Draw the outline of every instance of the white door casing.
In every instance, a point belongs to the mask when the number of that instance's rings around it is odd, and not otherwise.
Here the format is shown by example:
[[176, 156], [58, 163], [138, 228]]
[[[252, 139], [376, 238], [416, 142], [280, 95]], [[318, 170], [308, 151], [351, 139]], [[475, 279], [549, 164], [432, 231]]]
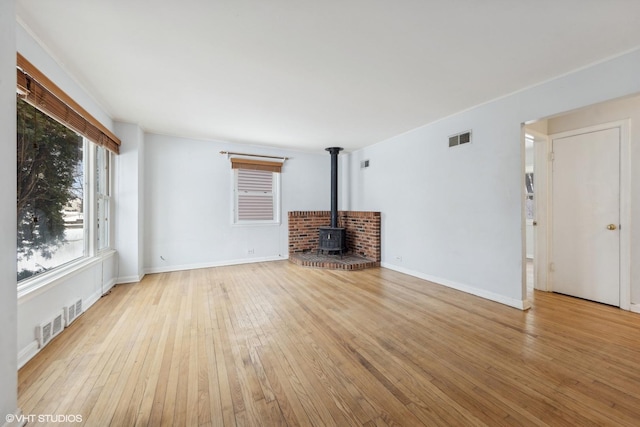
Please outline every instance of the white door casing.
[[534, 178], [535, 191], [534, 202], [534, 221], [535, 225], [534, 230], [534, 288], [538, 290], [548, 291], [548, 286], [547, 273], [548, 269], [547, 250], [548, 245], [547, 241], [548, 235], [548, 209], [547, 204], [549, 191], [548, 190], [549, 174], [548, 167], [550, 166], [548, 161], [549, 155], [549, 141], [547, 135], [541, 135], [531, 132], [534, 136], [534, 169], [535, 173]]

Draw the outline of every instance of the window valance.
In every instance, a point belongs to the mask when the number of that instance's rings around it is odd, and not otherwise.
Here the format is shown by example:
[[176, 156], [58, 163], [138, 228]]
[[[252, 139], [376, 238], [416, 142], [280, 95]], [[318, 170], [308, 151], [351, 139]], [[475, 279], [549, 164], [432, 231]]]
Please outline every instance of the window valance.
[[17, 57], [17, 92], [26, 102], [93, 142], [104, 147], [117, 154], [121, 143], [120, 139], [86, 111], [18, 52]]
[[231, 158], [232, 169], [239, 169], [258, 170], [279, 173], [281, 173], [282, 163], [270, 161], [249, 159], [243, 158]]

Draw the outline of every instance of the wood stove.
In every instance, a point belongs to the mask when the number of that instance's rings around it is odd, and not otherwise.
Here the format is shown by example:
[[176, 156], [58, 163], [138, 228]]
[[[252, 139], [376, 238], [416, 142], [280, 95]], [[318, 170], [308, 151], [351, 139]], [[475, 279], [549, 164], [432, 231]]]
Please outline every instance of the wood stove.
[[319, 227], [319, 239], [318, 254], [320, 251], [337, 252], [341, 255], [346, 251], [346, 229], [338, 226], [338, 153], [344, 149], [340, 147], [331, 147], [326, 149], [331, 154], [331, 223], [329, 227]]
[[346, 250], [346, 229], [338, 227], [319, 227], [319, 251], [328, 251], [330, 252], [335, 251], [341, 254]]

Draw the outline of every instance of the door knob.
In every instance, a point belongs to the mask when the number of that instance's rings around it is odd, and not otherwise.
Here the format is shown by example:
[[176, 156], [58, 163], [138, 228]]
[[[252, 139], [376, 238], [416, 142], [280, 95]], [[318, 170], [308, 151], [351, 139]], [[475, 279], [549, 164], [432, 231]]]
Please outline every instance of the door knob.
[[608, 224], [606, 228], [609, 230], [616, 230], [617, 226], [616, 228], [616, 225], [612, 224]]

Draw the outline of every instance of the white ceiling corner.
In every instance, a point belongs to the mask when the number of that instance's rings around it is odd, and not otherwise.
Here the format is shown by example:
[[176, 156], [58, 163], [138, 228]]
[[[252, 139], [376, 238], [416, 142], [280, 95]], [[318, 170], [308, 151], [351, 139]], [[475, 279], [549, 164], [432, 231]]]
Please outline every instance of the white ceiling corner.
[[17, 15], [66, 69], [105, 107], [114, 119], [140, 124], [146, 131], [182, 136], [317, 151], [329, 146], [342, 146], [350, 152], [479, 104], [640, 46], [640, 2], [636, 0], [559, 0], [520, 1], [506, 0], [408, 0], [393, 2], [382, 0], [321, 1], [199, 0], [109, 0], [17, 0]]

